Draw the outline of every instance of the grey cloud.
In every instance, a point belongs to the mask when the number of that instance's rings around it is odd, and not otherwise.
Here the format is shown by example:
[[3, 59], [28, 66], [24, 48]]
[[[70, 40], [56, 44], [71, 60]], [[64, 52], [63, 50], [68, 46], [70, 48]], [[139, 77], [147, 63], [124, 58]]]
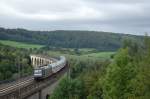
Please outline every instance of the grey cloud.
[[38, 30], [54, 30], [58, 29], [73, 30], [89, 30], [108, 31], [125, 33], [140, 34], [144, 34], [144, 32], [150, 32], [149, 24], [150, 20], [150, 15], [149, 11], [150, 7], [150, 0], [1, 0], [0, 3], [0, 26], [8, 27], [12, 28], [16, 27], [23, 28]]

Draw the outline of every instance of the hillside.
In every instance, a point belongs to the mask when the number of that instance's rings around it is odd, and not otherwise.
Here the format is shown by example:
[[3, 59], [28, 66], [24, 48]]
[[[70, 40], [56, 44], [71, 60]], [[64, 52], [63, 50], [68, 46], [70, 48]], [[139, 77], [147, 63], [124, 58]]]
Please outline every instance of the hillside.
[[31, 31], [23, 29], [8, 29], [0, 28], [0, 40], [10, 40], [22, 42], [29, 43], [45, 45], [57, 47], [72, 48], [95, 48], [101, 51], [112, 51], [117, 49], [121, 47], [121, 42], [122, 44], [123, 39], [127, 38], [131, 38], [137, 40], [137, 41], [141, 40], [142, 37], [131, 35], [120, 34], [114, 33], [105, 32], [87, 31], [67, 31], [63, 30], [49, 31]]

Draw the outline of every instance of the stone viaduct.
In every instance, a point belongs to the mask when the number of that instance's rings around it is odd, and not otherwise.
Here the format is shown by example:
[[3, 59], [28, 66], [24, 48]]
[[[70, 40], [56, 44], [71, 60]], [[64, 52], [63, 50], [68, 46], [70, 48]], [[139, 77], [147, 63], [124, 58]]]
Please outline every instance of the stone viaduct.
[[57, 61], [56, 59], [48, 57], [49, 56], [39, 55], [30, 55], [31, 61], [32, 66], [35, 68], [39, 66], [43, 66], [49, 64], [50, 64]]

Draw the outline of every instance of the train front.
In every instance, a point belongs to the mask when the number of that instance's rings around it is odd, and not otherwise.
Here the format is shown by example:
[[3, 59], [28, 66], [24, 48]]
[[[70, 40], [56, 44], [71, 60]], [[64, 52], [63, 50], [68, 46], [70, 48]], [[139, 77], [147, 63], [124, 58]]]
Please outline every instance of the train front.
[[34, 79], [37, 79], [42, 78], [42, 69], [41, 68], [37, 68], [35, 69], [34, 70]]

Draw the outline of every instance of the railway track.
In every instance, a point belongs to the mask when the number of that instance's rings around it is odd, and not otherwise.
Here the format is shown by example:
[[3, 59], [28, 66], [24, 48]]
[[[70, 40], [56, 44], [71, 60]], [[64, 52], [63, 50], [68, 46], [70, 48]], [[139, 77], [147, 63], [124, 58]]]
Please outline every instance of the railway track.
[[9, 86], [11, 86], [19, 82], [22, 82], [29, 79], [33, 78], [33, 76], [27, 76], [22, 78], [9, 82], [11, 81], [4, 83], [0, 84], [0, 90], [5, 88]]
[[0, 89], [0, 94], [3, 93], [7, 93], [5, 92], [10, 91], [18, 88], [18, 89], [27, 85], [28, 85], [34, 81], [34, 80], [33, 76], [32, 78], [22, 81], [18, 81], [15, 83], [7, 85], [9, 86], [5, 86], [1, 88]]
[[[11, 99], [11, 98], [7, 98], [11, 95], [19, 97], [21, 97], [23, 98], [19, 98], [20, 99], [24, 99], [23, 97], [27, 97], [34, 93], [36, 93], [36, 91], [40, 90], [45, 87], [52, 84], [53, 83], [55, 83], [64, 73], [68, 71], [68, 66], [65, 67], [60, 71], [55, 74], [54, 74], [47, 78], [43, 80], [39, 81], [35, 81], [33, 77], [34, 76], [32, 76], [19, 80], [18, 81], [7, 84], [0, 87], [0, 99]], [[12, 98], [14, 99], [18, 99], [18, 98]], [[19, 96], [16, 95], [20, 94], [19, 95]]]

